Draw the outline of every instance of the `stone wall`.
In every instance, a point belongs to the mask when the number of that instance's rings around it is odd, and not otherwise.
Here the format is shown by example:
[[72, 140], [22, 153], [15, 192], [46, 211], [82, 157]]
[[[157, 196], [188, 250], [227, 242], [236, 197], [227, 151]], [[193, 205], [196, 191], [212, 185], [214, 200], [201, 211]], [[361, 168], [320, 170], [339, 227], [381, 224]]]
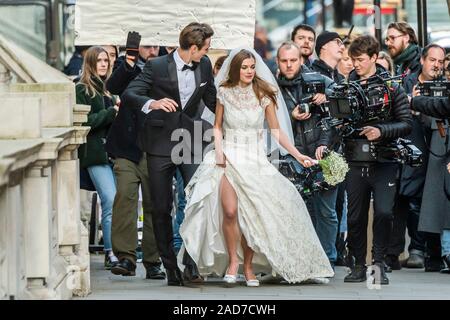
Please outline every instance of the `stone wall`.
[[[88, 231], [81, 223], [80, 214], [79, 163], [77, 155], [78, 146], [85, 142], [89, 128], [80, 126], [87, 118], [89, 106], [76, 105], [74, 87], [72, 83], [61, 76], [57, 82], [49, 84], [30, 81], [31, 77], [27, 77], [27, 68], [23, 61], [15, 61], [12, 55], [1, 56], [9, 50], [0, 50], [0, 98], [2, 102], [0, 109], [0, 299], [70, 299], [73, 295], [84, 296], [90, 293], [90, 277], [88, 243]], [[42, 63], [42, 72], [46, 72], [45, 67], [51, 68]], [[5, 43], [0, 42], [0, 48], [4, 49]]]

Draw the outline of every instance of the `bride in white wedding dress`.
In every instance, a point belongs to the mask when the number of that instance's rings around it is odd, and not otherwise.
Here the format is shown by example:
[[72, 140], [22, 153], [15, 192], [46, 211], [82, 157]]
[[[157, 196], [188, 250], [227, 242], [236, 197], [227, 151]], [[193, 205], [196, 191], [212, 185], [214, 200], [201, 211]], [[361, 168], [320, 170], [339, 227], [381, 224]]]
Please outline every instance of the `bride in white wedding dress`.
[[[266, 120], [276, 141], [305, 167], [313, 165], [315, 160], [299, 153], [292, 143], [292, 136], [280, 129], [279, 120], [281, 111], [287, 113], [285, 105], [280, 106], [279, 92], [276, 92], [276, 82], [258, 55], [251, 48], [233, 51], [224, 63], [220, 74], [224, 80], [219, 84], [214, 128], [215, 150], [208, 152], [186, 188], [187, 204], [185, 211], [185, 218], [180, 230], [184, 245], [178, 256], [182, 268], [181, 258], [185, 249], [196, 263], [200, 273], [224, 275], [224, 281], [229, 284], [235, 283], [241, 262], [247, 286], [260, 286], [254, 272], [278, 274], [290, 283], [334, 276], [334, 272], [316, 234], [304, 201], [292, 183], [282, 175], [268, 160], [264, 146], [264, 121]], [[289, 120], [285, 116], [280, 122], [283, 128], [291, 131]]]

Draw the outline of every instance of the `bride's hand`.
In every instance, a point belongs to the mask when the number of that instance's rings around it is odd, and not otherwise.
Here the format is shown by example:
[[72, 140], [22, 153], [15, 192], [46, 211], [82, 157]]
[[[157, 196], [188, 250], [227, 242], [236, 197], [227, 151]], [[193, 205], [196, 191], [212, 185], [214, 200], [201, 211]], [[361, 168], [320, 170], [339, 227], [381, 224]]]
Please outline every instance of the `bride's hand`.
[[223, 152], [216, 152], [216, 165], [221, 166], [219, 167], [225, 168], [226, 166], [226, 157]]
[[311, 158], [305, 155], [301, 155], [297, 160], [305, 167], [308, 168], [310, 167], [318, 164], [318, 161]]

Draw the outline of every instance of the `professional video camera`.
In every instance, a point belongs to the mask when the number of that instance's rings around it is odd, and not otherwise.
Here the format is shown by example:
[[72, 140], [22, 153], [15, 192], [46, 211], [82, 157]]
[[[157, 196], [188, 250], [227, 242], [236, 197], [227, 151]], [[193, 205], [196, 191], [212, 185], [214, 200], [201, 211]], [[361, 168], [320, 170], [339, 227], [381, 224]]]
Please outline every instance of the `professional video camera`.
[[302, 99], [298, 104], [299, 108], [302, 113], [314, 113], [318, 114], [323, 115], [327, 114], [327, 109], [322, 105], [316, 105], [312, 106], [312, 99], [314, 95], [320, 93], [325, 95], [325, 80], [323, 76], [319, 73], [315, 72], [311, 72], [307, 73], [302, 73], [302, 86], [301, 84], [302, 91]]
[[389, 163], [396, 162], [414, 167], [418, 167], [422, 165], [423, 161], [422, 156], [422, 152], [408, 140], [401, 138], [395, 140], [390, 142], [373, 142], [362, 139], [347, 139], [344, 145], [344, 152], [350, 161], [355, 162], [372, 162]]
[[376, 121], [384, 121], [390, 119], [390, 111], [392, 98], [390, 88], [391, 82], [402, 76], [385, 78], [380, 75], [375, 75], [365, 80], [365, 83], [361, 83], [361, 80], [338, 84], [333, 88], [333, 92], [328, 97], [329, 103], [328, 107], [329, 113], [329, 117], [323, 120], [321, 124], [326, 130], [333, 127], [341, 126], [341, 134], [344, 136], [350, 135], [355, 129]]
[[282, 174], [292, 182], [303, 198], [307, 198], [310, 197], [316, 193], [325, 190], [329, 190], [330, 186], [325, 181], [320, 166], [315, 166], [308, 168], [303, 167], [300, 163], [291, 156], [287, 156], [278, 160], [279, 170], [281, 174]]
[[417, 86], [419, 90], [421, 95], [425, 96], [436, 97], [450, 97], [450, 81], [442, 80], [436, 80], [432, 81], [425, 81]]

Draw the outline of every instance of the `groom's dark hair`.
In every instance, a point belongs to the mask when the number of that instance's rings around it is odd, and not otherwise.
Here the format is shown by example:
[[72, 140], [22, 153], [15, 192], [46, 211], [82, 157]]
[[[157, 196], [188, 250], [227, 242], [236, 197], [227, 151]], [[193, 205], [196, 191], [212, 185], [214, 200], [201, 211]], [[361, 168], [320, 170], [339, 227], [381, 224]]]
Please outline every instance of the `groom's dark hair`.
[[187, 25], [181, 32], [179, 38], [179, 42], [181, 50], [188, 50], [192, 45], [196, 45], [200, 49], [205, 45], [205, 41], [213, 36], [214, 32], [212, 28], [207, 24], [194, 22]]

